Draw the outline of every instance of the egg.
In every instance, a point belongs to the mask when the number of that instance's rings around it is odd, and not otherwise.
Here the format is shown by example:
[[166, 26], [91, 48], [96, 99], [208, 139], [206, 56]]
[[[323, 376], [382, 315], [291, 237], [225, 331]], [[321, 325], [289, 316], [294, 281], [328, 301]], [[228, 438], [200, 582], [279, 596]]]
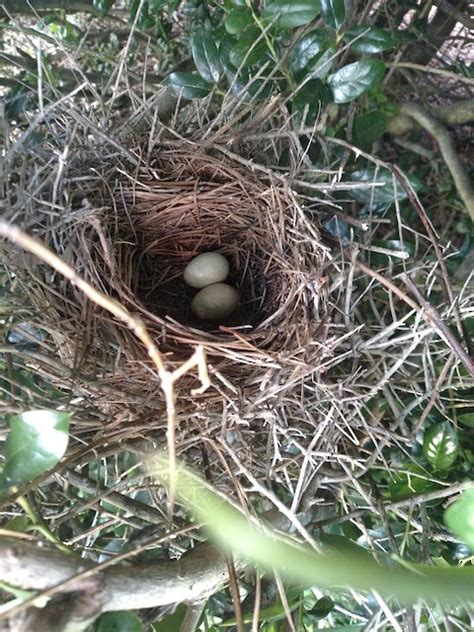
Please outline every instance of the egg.
[[196, 294], [191, 304], [191, 310], [196, 317], [202, 320], [215, 321], [224, 319], [231, 315], [237, 308], [239, 301], [239, 295], [236, 289], [229, 285], [222, 283], [216, 283], [206, 287]]
[[184, 273], [184, 279], [187, 284], [195, 288], [203, 288], [210, 285], [224, 281], [227, 277], [229, 273], [229, 264], [226, 258], [221, 254], [214, 252], [206, 252], [195, 257], [186, 267]]

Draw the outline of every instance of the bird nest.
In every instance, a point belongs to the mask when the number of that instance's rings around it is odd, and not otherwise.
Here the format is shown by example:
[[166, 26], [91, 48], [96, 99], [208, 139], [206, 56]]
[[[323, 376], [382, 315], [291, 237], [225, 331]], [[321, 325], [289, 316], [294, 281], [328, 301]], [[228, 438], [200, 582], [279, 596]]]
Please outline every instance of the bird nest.
[[[95, 211], [74, 225], [69, 237], [77, 242], [69, 250], [69, 261], [77, 271], [83, 270], [89, 281], [141, 318], [155, 342], [171, 367], [181, 364], [198, 344], [204, 346], [214, 386], [200, 396], [201, 404], [209, 405], [223, 398], [261, 404], [276, 396], [288, 385], [293, 389], [295, 377], [312, 373], [323, 357], [324, 273], [326, 251], [319, 241], [316, 228], [305, 216], [295, 196], [282, 178], [269, 173], [259, 178], [245, 164], [178, 145], [161, 149], [155, 163], [137, 173], [118, 176], [111, 194], [107, 186], [92, 196]], [[74, 323], [74, 338], [87, 350], [87, 360], [102, 358], [105, 351], [116, 355], [107, 361], [109, 370], [101, 379], [127, 393], [139, 396], [150, 379], [151, 366], [146, 350], [141, 347], [132, 331], [89, 304], [82, 294], [68, 290], [69, 299], [63, 303], [64, 319]], [[197, 320], [189, 309], [196, 291], [184, 284], [183, 273], [186, 266], [198, 253], [218, 250], [230, 263], [229, 283], [238, 289], [241, 301], [237, 312], [227, 321], [214, 325]], [[77, 357], [65, 340], [62, 327], [59, 349]], [[156, 410], [161, 396], [156, 392], [144, 400]], [[178, 388], [191, 389], [196, 377], [187, 375]]]

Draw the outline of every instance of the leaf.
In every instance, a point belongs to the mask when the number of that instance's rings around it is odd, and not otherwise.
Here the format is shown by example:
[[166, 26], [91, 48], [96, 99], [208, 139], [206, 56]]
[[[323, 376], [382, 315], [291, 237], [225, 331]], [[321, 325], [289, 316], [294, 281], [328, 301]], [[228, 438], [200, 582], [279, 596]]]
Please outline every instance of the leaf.
[[253, 19], [252, 14], [247, 7], [237, 7], [232, 9], [225, 20], [224, 24], [227, 32], [232, 35], [237, 35], [246, 30], [249, 26], [253, 24]]
[[345, 7], [344, 0], [320, 0], [322, 18], [327, 26], [336, 30], [339, 30], [343, 23], [345, 18]]
[[[400, 201], [406, 199], [406, 194], [404, 190], [394, 179], [392, 174], [388, 169], [378, 168], [378, 169], [371, 165], [362, 170], [358, 170], [349, 175], [352, 181], [361, 182], [367, 182], [367, 188], [352, 189], [348, 192], [351, 197], [364, 204], [376, 205], [393, 203], [396, 199]], [[415, 191], [421, 189], [421, 183], [415, 176], [407, 175], [408, 180]]]
[[424, 468], [416, 464], [409, 462], [400, 464], [404, 470], [392, 473], [389, 483], [389, 494], [392, 501], [411, 497], [414, 495], [438, 489], [438, 485], [429, 480], [429, 475]]
[[321, 55], [325, 48], [327, 40], [327, 35], [325, 31], [317, 29], [308, 33], [299, 40], [289, 53], [288, 60], [288, 66], [293, 75], [302, 78], [313, 64]]
[[331, 96], [327, 87], [319, 79], [315, 79], [306, 82], [293, 97], [293, 108], [303, 116], [306, 123], [311, 124], [316, 120], [321, 110], [322, 105], [327, 104]]
[[15, 416], [11, 419], [9, 432], [5, 446], [5, 465], [0, 477], [0, 492], [5, 492], [13, 486], [20, 486], [30, 481], [56, 465], [64, 455], [68, 444], [70, 415], [66, 413], [49, 410], [33, 410]]
[[196, 73], [179, 72], [175, 72], [168, 75], [164, 82], [176, 96], [181, 96], [186, 99], [201, 98], [205, 97], [210, 93], [212, 86]]
[[186, 615], [187, 607], [184, 603], [177, 606], [175, 611], [165, 617], [161, 620], [154, 623], [152, 627], [155, 632], [170, 632], [180, 630], [183, 621]]
[[422, 450], [425, 458], [436, 471], [445, 470], [453, 464], [457, 457], [459, 450], [459, 441], [457, 432], [450, 422], [445, 421], [436, 424], [428, 429], [424, 437]]
[[355, 62], [342, 67], [336, 72], [330, 76], [328, 82], [333, 91], [334, 101], [337, 103], [346, 103], [353, 100], [377, 84], [382, 80], [385, 70], [385, 64], [380, 60], [372, 60], [374, 59]]
[[[241, 555], [263, 569], [281, 574], [282, 578], [290, 582], [319, 587], [341, 585], [364, 591], [376, 589], [378, 593], [391, 599], [398, 598], [407, 603], [415, 603], [419, 598], [448, 603], [471, 598], [474, 587], [474, 568], [437, 568], [420, 564], [410, 564], [409, 568], [396, 561], [378, 563], [368, 552], [366, 558], [348, 551], [330, 550], [320, 553], [308, 546], [298, 546], [289, 538], [250, 521], [242, 511], [216, 493], [197, 476], [181, 465], [176, 472], [176, 496], [198, 520], [203, 523], [215, 543], [225, 551], [231, 551], [237, 555]], [[149, 456], [147, 469], [149, 474], [169, 487], [169, 460], [157, 455]]]
[[459, 499], [446, 510], [444, 516], [444, 521], [448, 528], [458, 537], [469, 546], [470, 549], [474, 551], [474, 489], [469, 489], [464, 492]]
[[[390, 33], [379, 27], [375, 27], [364, 25], [360, 25], [352, 29], [351, 29], [344, 34], [344, 38], [349, 41], [350, 41], [357, 37], [359, 38], [350, 45], [353, 51], [361, 53], [378, 53], [389, 49], [394, 46], [394, 41]], [[362, 32], [364, 35], [360, 36]]]
[[269, 51], [263, 38], [257, 41], [259, 35], [249, 33], [244, 35], [232, 48], [229, 55], [230, 62], [237, 68], [247, 68], [261, 61]]
[[143, 627], [141, 622], [135, 614], [129, 611], [117, 611], [115, 612], [110, 612], [102, 615], [98, 620], [95, 626], [95, 632], [143, 632]]
[[323, 596], [322, 598], [318, 599], [312, 608], [306, 613], [313, 617], [319, 619], [325, 618], [334, 608], [335, 604], [331, 598], [327, 596]]
[[198, 71], [201, 76], [205, 81], [212, 82], [218, 82], [221, 74], [222, 68], [218, 50], [215, 42], [215, 38], [207, 31], [202, 31], [195, 34], [192, 40], [191, 47], [193, 58]]
[[276, 23], [279, 26], [285, 28], [293, 28], [305, 25], [312, 21], [320, 13], [320, 4], [319, 0], [308, 0], [296, 1], [286, 0], [274, 0], [265, 7], [264, 15], [271, 20], [278, 16]]
[[355, 118], [353, 124], [353, 141], [355, 145], [365, 151], [370, 152], [374, 143], [385, 133], [387, 125], [387, 116], [382, 112], [378, 110], [373, 110]]
[[461, 424], [469, 427], [474, 428], [474, 412], [470, 412], [468, 413], [464, 413], [457, 416], [457, 422]]

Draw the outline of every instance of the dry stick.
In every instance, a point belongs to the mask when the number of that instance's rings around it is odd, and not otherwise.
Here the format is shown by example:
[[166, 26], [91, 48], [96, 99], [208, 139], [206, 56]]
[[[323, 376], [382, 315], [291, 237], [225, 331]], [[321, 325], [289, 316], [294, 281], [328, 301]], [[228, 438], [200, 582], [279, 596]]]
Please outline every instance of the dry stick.
[[[410, 498], [384, 504], [384, 510], [389, 511], [404, 507], [413, 507], [419, 504], [425, 503], [430, 501], [448, 497], [466, 490], [474, 489], [474, 482], [469, 481], [457, 483], [444, 489], [434, 491], [411, 496]], [[325, 519], [313, 522], [312, 526], [322, 527], [328, 525], [332, 525], [344, 522], [350, 520], [362, 517], [373, 510], [372, 508], [363, 508], [354, 510], [343, 515], [330, 517]]]
[[[422, 307], [410, 298], [401, 290], [390, 281], [358, 260], [355, 265], [362, 271], [378, 281], [386, 288], [394, 293], [413, 309], [420, 313], [424, 320], [433, 327], [444, 340], [468, 371], [474, 378], [474, 363], [465, 351], [458, 340], [452, 333], [434, 308], [424, 298], [424, 304], [420, 303]], [[418, 291], [416, 287], [407, 275], [402, 275], [402, 279], [416, 297], [413, 287]], [[419, 295], [422, 298], [421, 292]]]
[[232, 600], [233, 601], [237, 632], [245, 632], [245, 628], [243, 620], [237, 577], [235, 566], [232, 557], [228, 556], [226, 560], [230, 582], [229, 584]]
[[404, 283], [416, 298], [422, 307], [428, 319], [433, 326], [444, 339], [450, 347], [462, 362], [473, 378], [474, 376], [474, 361], [465, 351], [458, 340], [454, 335], [438, 313], [435, 307], [430, 304], [407, 274], [402, 274], [401, 278]]
[[170, 522], [173, 510], [176, 493], [177, 482], [176, 477], [176, 451], [175, 447], [176, 419], [175, 397], [174, 384], [182, 376], [196, 366], [201, 387], [190, 391], [192, 395], [199, 394], [205, 391], [210, 385], [210, 381], [203, 346], [197, 346], [192, 356], [182, 365], [175, 370], [171, 372], [166, 369], [163, 357], [152, 339], [141, 319], [133, 315], [117, 301], [109, 297], [97, 290], [76, 273], [74, 269], [66, 263], [40, 242], [6, 221], [0, 220], [0, 234], [39, 258], [53, 268], [81, 290], [87, 297], [97, 305], [108, 311], [125, 324], [137, 337], [143, 345], [156, 368], [161, 382], [161, 387], [165, 397], [168, 423], [167, 428], [167, 441], [169, 456], [170, 477], [169, 486], [169, 514]]
[[470, 337], [466, 332], [460, 317], [458, 307], [449, 282], [449, 277], [444, 258], [439, 245], [437, 236], [432, 224], [416, 194], [405, 175], [396, 165], [390, 165], [391, 170], [406, 193], [409, 200], [416, 211], [429, 237], [435, 251], [440, 268], [445, 290], [450, 303], [452, 307], [457, 328], [459, 335], [464, 337], [468, 351], [472, 355], [473, 351]]

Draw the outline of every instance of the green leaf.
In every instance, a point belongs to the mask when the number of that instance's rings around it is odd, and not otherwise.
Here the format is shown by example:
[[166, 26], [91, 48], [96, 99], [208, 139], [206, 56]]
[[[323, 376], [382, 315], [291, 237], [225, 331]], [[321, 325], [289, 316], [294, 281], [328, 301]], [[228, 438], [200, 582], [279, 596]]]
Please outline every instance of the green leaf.
[[334, 100], [337, 103], [346, 103], [352, 101], [362, 94], [376, 85], [382, 80], [385, 70], [385, 64], [380, 60], [371, 59], [355, 62], [348, 65], [344, 66], [330, 76], [328, 82], [333, 92]]
[[450, 422], [445, 421], [436, 424], [428, 429], [424, 437], [422, 450], [425, 458], [436, 471], [445, 470], [453, 464], [457, 457], [459, 450], [459, 441], [457, 432]]
[[387, 126], [387, 116], [382, 112], [378, 110], [373, 110], [355, 118], [353, 124], [353, 141], [356, 146], [365, 151], [370, 152], [374, 143], [384, 134]]
[[304, 119], [305, 123], [310, 124], [314, 123], [321, 111], [321, 107], [330, 101], [331, 94], [327, 87], [319, 79], [315, 79], [306, 82], [298, 91], [294, 96], [292, 101], [293, 109], [299, 113]]
[[474, 489], [469, 489], [464, 492], [459, 499], [448, 508], [444, 515], [444, 521], [448, 528], [458, 537], [469, 546], [470, 549], [474, 551]]
[[207, 31], [202, 31], [195, 34], [192, 40], [191, 47], [193, 58], [198, 71], [201, 76], [205, 81], [218, 83], [222, 68], [218, 50], [215, 42], [215, 38]]
[[[360, 25], [344, 33], [344, 38], [349, 41], [350, 41], [357, 37], [358, 39], [351, 45], [353, 51], [361, 53], [378, 53], [391, 48], [395, 45], [391, 34], [382, 28], [364, 25]], [[362, 37], [358, 37], [363, 33]]]
[[345, 7], [344, 0], [320, 0], [321, 8], [321, 13], [324, 21], [327, 26], [336, 30], [339, 30], [343, 23], [345, 18]]
[[[348, 192], [351, 197], [364, 204], [388, 204], [393, 203], [396, 199], [400, 201], [406, 199], [406, 194], [404, 190], [394, 179], [393, 175], [388, 169], [380, 168], [376, 168], [369, 164], [365, 169], [353, 172], [350, 176], [351, 180], [362, 183], [368, 183], [366, 188], [353, 189]], [[415, 191], [421, 189], [421, 182], [415, 177], [410, 175], [406, 177]]]
[[[309, 546], [297, 545], [289, 538], [251, 522], [241, 510], [214, 492], [199, 477], [181, 466], [176, 472], [177, 498], [206, 528], [215, 543], [223, 549], [245, 557], [261, 568], [281, 574], [282, 578], [294, 583], [298, 582], [308, 586], [350, 586], [356, 590], [366, 591], [376, 589], [378, 593], [391, 599], [397, 598], [406, 603], [413, 603], [420, 599], [449, 603], [472, 598], [474, 586], [474, 568], [435, 568], [428, 565], [412, 564], [408, 567], [394, 560], [379, 563], [368, 554], [366, 558], [348, 551], [328, 550], [320, 554]], [[147, 472], [169, 487], [169, 461], [157, 455], [149, 456]]]
[[247, 68], [259, 62], [265, 57], [268, 52], [268, 49], [264, 39], [257, 41], [259, 35], [250, 33], [244, 35], [232, 48], [229, 55], [230, 62], [237, 68]]
[[312, 21], [320, 13], [320, 4], [319, 0], [305, 0], [301, 1], [283, 0], [274, 0], [265, 7], [264, 15], [271, 20], [278, 16], [277, 25], [284, 28], [294, 28], [305, 25]]
[[164, 82], [176, 96], [181, 96], [186, 99], [202, 98], [208, 95], [212, 89], [212, 85], [206, 81], [196, 73], [179, 72], [175, 72], [168, 75]]
[[414, 495], [434, 490], [440, 487], [429, 479], [429, 473], [422, 467], [416, 464], [409, 462], [402, 464], [404, 471], [396, 472], [392, 473], [389, 482], [389, 491], [390, 499], [393, 501], [411, 497]]
[[474, 428], [474, 412], [470, 412], [468, 413], [464, 413], [457, 416], [457, 422], [461, 424], [469, 427]]
[[180, 604], [173, 613], [170, 614], [160, 621], [154, 623], [152, 627], [155, 632], [168, 632], [177, 631], [181, 629], [180, 627], [186, 615], [187, 610], [187, 606], [184, 604]]
[[70, 414], [49, 410], [34, 410], [23, 413], [12, 418], [10, 424], [10, 429], [5, 446], [5, 464], [0, 477], [0, 492], [5, 492], [13, 486], [20, 486], [32, 480], [58, 463], [65, 453], [68, 443], [68, 437]]
[[245, 31], [249, 26], [253, 24], [253, 19], [251, 11], [246, 7], [237, 7], [232, 9], [225, 20], [224, 24], [227, 32], [232, 35], [237, 35]]
[[117, 611], [115, 612], [110, 612], [102, 615], [96, 623], [94, 628], [95, 632], [143, 632], [143, 627], [141, 621], [135, 614], [129, 611]]
[[323, 596], [322, 598], [318, 599], [312, 608], [306, 613], [313, 617], [319, 619], [325, 618], [334, 608], [335, 604], [331, 598], [327, 596]]
[[288, 60], [288, 66], [293, 75], [301, 79], [321, 55], [326, 46], [327, 40], [327, 32], [318, 29], [308, 33], [299, 40], [289, 53]]

